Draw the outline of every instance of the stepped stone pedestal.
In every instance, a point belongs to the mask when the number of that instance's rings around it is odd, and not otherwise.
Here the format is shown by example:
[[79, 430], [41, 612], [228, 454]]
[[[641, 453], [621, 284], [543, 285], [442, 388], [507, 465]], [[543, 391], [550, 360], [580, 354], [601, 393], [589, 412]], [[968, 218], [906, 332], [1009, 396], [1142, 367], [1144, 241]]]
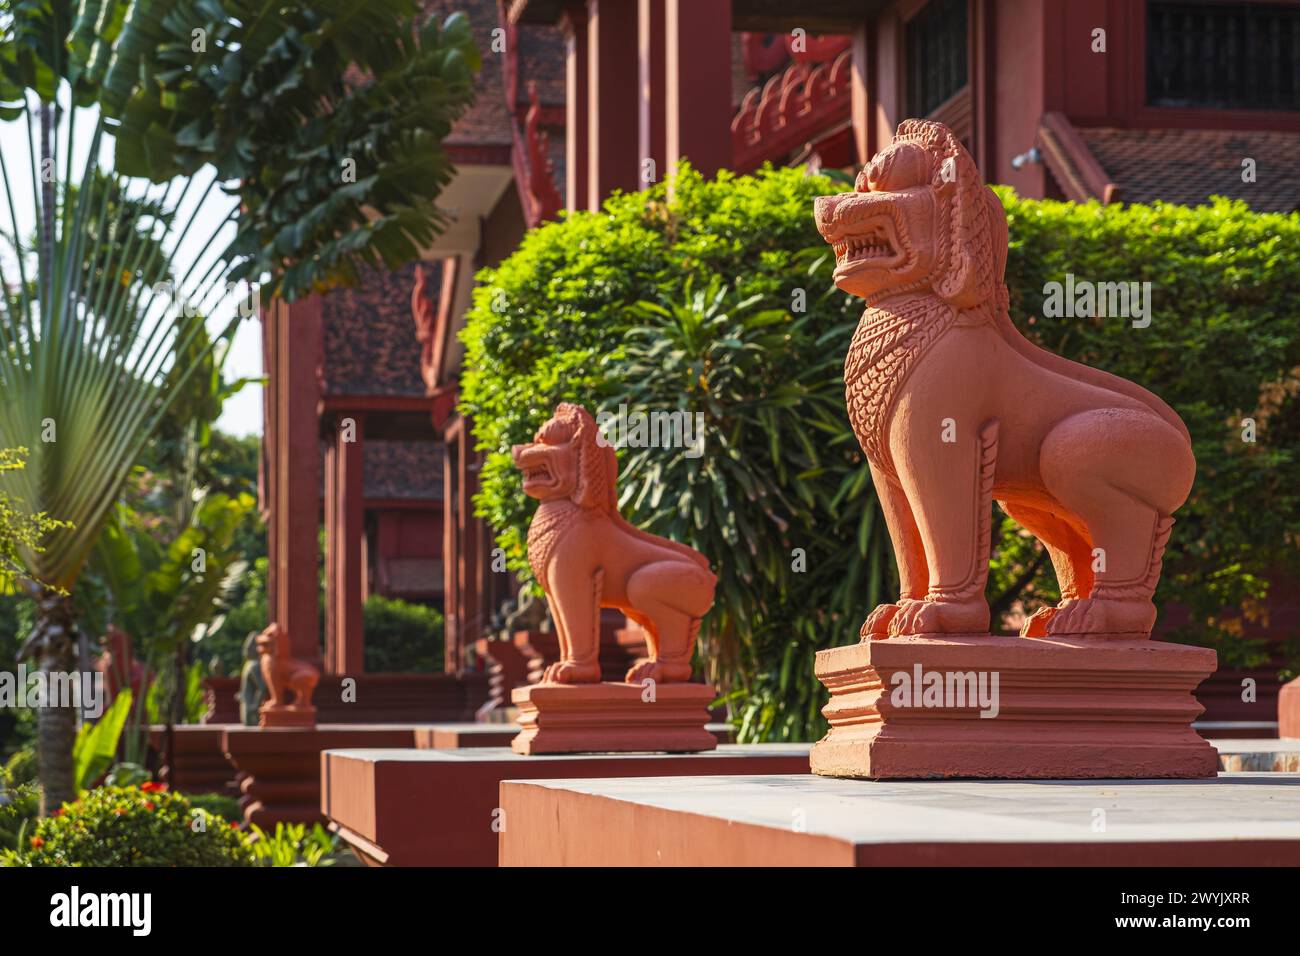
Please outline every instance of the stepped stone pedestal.
[[1202, 708], [1191, 693], [1216, 668], [1214, 650], [1147, 640], [1092, 638], [1078, 639], [945, 635], [879, 639], [817, 652], [815, 671], [832, 696], [823, 711], [831, 726], [827, 735], [811, 749], [812, 772], [826, 776], [886, 779], [971, 777], [1065, 779], [1094, 778], [1213, 778], [1219, 767], [1215, 750], [1190, 727]]
[[537, 684], [515, 689], [511, 698], [518, 708], [521, 730], [510, 745], [517, 754], [545, 754], [643, 752], [687, 753], [713, 750], [718, 740], [707, 728], [710, 720], [709, 708], [717, 692], [709, 685], [691, 683], [648, 685], [604, 682], [591, 684]]

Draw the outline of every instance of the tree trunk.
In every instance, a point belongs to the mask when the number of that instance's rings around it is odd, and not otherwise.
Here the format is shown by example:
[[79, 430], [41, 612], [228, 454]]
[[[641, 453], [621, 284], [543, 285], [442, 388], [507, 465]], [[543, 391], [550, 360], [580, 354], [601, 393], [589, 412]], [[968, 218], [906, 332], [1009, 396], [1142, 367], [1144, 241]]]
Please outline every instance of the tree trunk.
[[52, 678], [57, 674], [74, 674], [77, 652], [76, 627], [71, 598], [46, 590], [38, 600], [35, 630], [28, 646], [42, 673], [48, 695], [37, 714], [38, 772], [42, 790], [40, 812], [44, 816], [76, 797], [72, 751], [76, 733], [77, 710], [72, 701], [54, 700], [48, 691], [65, 684]]

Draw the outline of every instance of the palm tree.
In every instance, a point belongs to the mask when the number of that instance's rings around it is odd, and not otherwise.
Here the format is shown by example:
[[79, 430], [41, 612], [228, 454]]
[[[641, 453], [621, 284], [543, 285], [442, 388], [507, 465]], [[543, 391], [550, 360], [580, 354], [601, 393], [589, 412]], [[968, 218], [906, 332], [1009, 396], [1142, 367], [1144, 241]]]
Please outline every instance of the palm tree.
[[[469, 102], [478, 58], [463, 17], [419, 24], [415, 0], [235, 0], [197, 5], [178, 0], [0, 0], [0, 137], [7, 137], [0, 153], [0, 221], [0, 447], [28, 447], [28, 467], [3, 475], [16, 501], [66, 522], [19, 551], [37, 607], [36, 625], [22, 648], [48, 675], [76, 668], [78, 638], [72, 593], [135, 461], [213, 344], [249, 313], [238, 280], [263, 281], [262, 291], [290, 298], [353, 279], [362, 265], [399, 265], [431, 240], [444, 220], [433, 201], [452, 173], [440, 141]], [[45, 706], [37, 718], [43, 813], [75, 797], [71, 753], [77, 715], [70, 707]], [[221, 334], [208, 337], [203, 316], [229, 315]], [[339, 177], [350, 160], [355, 175]], [[35, 242], [19, 240], [34, 228]]]

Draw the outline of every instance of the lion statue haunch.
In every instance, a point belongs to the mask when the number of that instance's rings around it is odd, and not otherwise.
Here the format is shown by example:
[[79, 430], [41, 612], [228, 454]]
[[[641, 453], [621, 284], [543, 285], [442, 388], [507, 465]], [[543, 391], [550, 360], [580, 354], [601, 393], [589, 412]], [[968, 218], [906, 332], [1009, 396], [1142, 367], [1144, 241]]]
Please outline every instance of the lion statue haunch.
[[847, 410], [870, 467], [897, 558], [901, 582], [900, 600], [874, 608], [862, 629], [863, 638], [939, 633], [987, 633], [990, 621], [986, 592], [992, 499], [1045, 545], [1060, 583], [1062, 602], [1032, 614], [1021, 631], [1025, 635], [1149, 634], [1156, 618], [1152, 597], [1175, 511], [1189, 495], [1196, 468], [1188, 432], [1176, 413], [1150, 392], [1126, 380], [1054, 355], [1028, 342], [1010, 322], [1004, 276], [1008, 238], [1006, 218], [996, 195], [984, 185], [970, 156], [944, 124], [909, 119], [900, 125], [895, 140], [859, 173], [854, 191], [815, 200], [816, 225], [836, 254], [835, 284], [867, 304], [847, 355], [845, 369]]
[[701, 619], [712, 605], [716, 580], [704, 556], [684, 545], [645, 532], [629, 524], [619, 513], [616, 501], [617, 459], [613, 448], [598, 441], [597, 424], [583, 407], [560, 403], [553, 417], [538, 430], [532, 444], [513, 446], [513, 461], [523, 474], [524, 493], [541, 501], [528, 533], [528, 560], [548, 599], [560, 647], [560, 660], [545, 669], [543, 683], [598, 683], [602, 677], [598, 659], [600, 609], [607, 606], [621, 611], [645, 629], [650, 657], [627, 672], [626, 681], [687, 682], [691, 676], [691, 656]]
[[[267, 699], [259, 709], [260, 721], [263, 726], [309, 723], [314, 719], [315, 709], [312, 705], [312, 696], [319, 679], [319, 670], [309, 662], [293, 657], [287, 631], [280, 623], [273, 622], [256, 638], [256, 647], [260, 656], [260, 668], [267, 691]], [[295, 696], [291, 704], [287, 696], [291, 690]]]

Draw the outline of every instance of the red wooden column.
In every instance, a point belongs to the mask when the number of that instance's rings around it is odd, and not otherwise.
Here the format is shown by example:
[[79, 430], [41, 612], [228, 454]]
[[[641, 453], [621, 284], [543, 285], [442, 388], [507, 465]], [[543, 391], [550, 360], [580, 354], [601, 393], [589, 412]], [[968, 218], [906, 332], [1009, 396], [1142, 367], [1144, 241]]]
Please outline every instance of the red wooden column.
[[730, 47], [731, 39], [731, 0], [665, 0], [665, 136], [668, 173], [683, 156], [706, 177], [731, 164], [730, 124], [732, 119]]
[[274, 619], [287, 629], [294, 657], [319, 662], [318, 599], [318, 532], [320, 508], [320, 454], [317, 409], [319, 390], [317, 373], [321, 357], [321, 301], [318, 295], [289, 305], [277, 302], [272, 306], [278, 324], [276, 348], [276, 395], [275, 464], [278, 470], [274, 506], [276, 579]]
[[872, 81], [873, 67], [875, 56], [875, 32], [870, 21], [862, 21], [854, 31], [852, 44], [850, 82], [851, 104], [851, 117], [857, 162], [861, 165], [868, 163], [876, 151], [875, 108], [875, 85]]
[[481, 636], [480, 597], [479, 591], [480, 527], [473, 514], [473, 496], [476, 489], [474, 478], [474, 455], [467, 421], [459, 417], [445, 429], [446, 461], [444, 497], [447, 520], [444, 531], [445, 633], [444, 668], [447, 673], [458, 673], [463, 669], [465, 649]]
[[349, 413], [340, 417], [334, 433], [329, 459], [333, 469], [332, 481], [327, 479], [327, 494], [332, 491], [332, 499], [327, 499], [327, 511], [332, 511], [332, 520], [327, 528], [327, 559], [329, 563], [331, 586], [329, 595], [330, 623], [327, 640], [327, 671], [336, 674], [358, 675], [364, 672], [364, 626], [363, 622], [364, 582], [364, 497], [363, 480], [364, 446], [363, 440], [364, 416], [359, 413]]
[[278, 359], [279, 353], [280, 312], [284, 307], [279, 300], [274, 300], [261, 313], [262, 335], [262, 368], [268, 379], [263, 391], [263, 437], [259, 455], [259, 511], [267, 529], [268, 571], [266, 585], [268, 615], [274, 614], [277, 607], [277, 580], [278, 574], [276, 516], [278, 512], [278, 460], [275, 452], [278, 447], [279, 385]]
[[338, 612], [336, 598], [339, 592], [337, 568], [340, 543], [339, 524], [339, 501], [338, 484], [337, 441], [331, 440], [326, 443], [324, 456], [323, 497], [324, 540], [325, 636], [324, 664], [326, 673], [341, 673], [337, 654]]
[[584, 208], [587, 199], [588, 179], [588, 134], [587, 117], [589, 112], [588, 83], [588, 24], [585, 4], [579, 0], [573, 0], [565, 8], [560, 20], [560, 26], [565, 36], [566, 50], [566, 114], [565, 208], [571, 210]]
[[[666, 106], [665, 101], [665, 8], [662, 0], [638, 0], [638, 186], [644, 189], [667, 176], [665, 137]], [[643, 173], [645, 160], [653, 161], [653, 179], [648, 179]]]
[[616, 189], [635, 191], [639, 186], [639, 170], [637, 85], [638, 77], [637, 0], [588, 0], [588, 113], [587, 120], [588, 176], [587, 209], [597, 210], [604, 199]]

